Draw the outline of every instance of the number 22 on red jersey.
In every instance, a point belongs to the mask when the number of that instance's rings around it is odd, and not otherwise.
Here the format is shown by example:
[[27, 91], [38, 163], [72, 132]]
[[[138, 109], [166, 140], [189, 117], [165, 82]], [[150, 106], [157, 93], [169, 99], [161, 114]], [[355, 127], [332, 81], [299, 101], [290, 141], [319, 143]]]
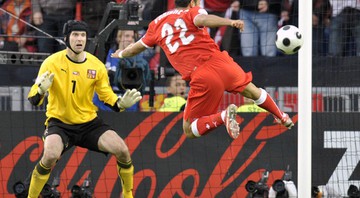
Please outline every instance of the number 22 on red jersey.
[[[166, 23], [162, 26], [161, 33], [162, 38], [165, 38], [165, 43], [171, 54], [176, 52], [178, 49], [180, 45], [187, 45], [191, 43], [194, 39], [196, 37], [192, 34], [191, 34], [188, 36], [186, 36], [186, 31], [187, 33], [188, 29], [185, 22], [182, 18], [177, 18], [173, 26], [169, 24], [170, 23]], [[181, 30], [180, 31], [179, 35], [180, 41], [176, 40], [177, 41], [172, 42], [174, 35], [174, 31], [173, 27], [177, 30]]]

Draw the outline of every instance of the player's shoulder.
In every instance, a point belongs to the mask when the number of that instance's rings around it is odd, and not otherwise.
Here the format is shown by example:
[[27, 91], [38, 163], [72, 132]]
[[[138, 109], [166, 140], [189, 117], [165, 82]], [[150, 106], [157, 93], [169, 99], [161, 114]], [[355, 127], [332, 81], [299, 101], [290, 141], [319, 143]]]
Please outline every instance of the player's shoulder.
[[96, 56], [88, 52], [86, 52], [86, 56], [87, 60], [97, 65], [103, 65], [104, 63], [99, 60]]
[[207, 11], [204, 9], [198, 6], [196, 6], [191, 8], [190, 8], [188, 12], [190, 17], [190, 20], [194, 23], [195, 18], [199, 16], [200, 15], [208, 15]]
[[189, 12], [197, 15], [198, 14], [208, 14], [206, 10], [205, 9], [200, 7], [201, 6], [196, 6], [191, 8], [190, 7]]
[[90, 67], [96, 69], [104, 69], [106, 68], [104, 63], [101, 61], [94, 55], [88, 52], [86, 52], [86, 60], [85, 64]]
[[55, 59], [63, 55], [66, 55], [66, 50], [63, 50], [56, 52], [48, 56], [47, 59]]
[[46, 64], [59, 62], [62, 58], [66, 56], [66, 50], [63, 50], [56, 52], [48, 56], [43, 62], [43, 64]]

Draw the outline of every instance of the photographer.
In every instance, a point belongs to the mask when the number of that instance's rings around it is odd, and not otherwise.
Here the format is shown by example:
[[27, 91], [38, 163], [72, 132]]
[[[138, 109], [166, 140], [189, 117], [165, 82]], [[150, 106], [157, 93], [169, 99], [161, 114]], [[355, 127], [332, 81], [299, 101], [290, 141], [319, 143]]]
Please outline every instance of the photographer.
[[183, 111], [185, 107], [186, 103], [187, 86], [186, 81], [182, 79], [180, 74], [176, 73], [174, 76], [168, 77], [167, 78], [166, 82], [167, 96], [164, 100], [164, 101], [159, 110], [159, 111], [164, 112], [176, 112]]
[[[119, 94], [123, 94], [126, 89], [130, 89], [134, 88], [139, 90], [143, 94], [147, 85], [151, 78], [149, 68], [149, 64], [144, 57], [144, 54], [140, 54], [134, 57], [121, 59], [113, 58], [110, 56], [117, 48], [124, 49], [131, 44], [135, 42], [138, 34], [135, 30], [122, 30], [118, 29], [116, 33], [115, 44], [109, 49], [105, 64], [106, 68], [108, 72], [110, 83], [114, 91]], [[111, 111], [111, 108], [103, 104], [98, 98], [95, 93], [93, 100], [94, 104], [101, 110], [107, 111]], [[139, 103], [136, 103], [131, 107], [126, 110], [131, 112], [135, 111], [139, 111]]]

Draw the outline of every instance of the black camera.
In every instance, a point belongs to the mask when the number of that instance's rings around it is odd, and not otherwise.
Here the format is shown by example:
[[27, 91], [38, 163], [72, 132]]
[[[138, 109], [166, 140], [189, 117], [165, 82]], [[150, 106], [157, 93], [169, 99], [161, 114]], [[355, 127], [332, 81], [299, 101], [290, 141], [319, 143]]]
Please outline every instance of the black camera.
[[287, 198], [289, 197], [289, 193], [287, 191], [285, 186], [285, 182], [283, 181], [291, 181], [292, 177], [292, 171], [290, 171], [290, 166], [288, 165], [284, 175], [282, 179], [275, 180], [272, 186], [273, 189], [276, 193], [276, 198]]
[[126, 6], [127, 4], [128, 15], [128, 19], [131, 21], [135, 21], [139, 20], [138, 13], [138, 11], [140, 7], [139, 2], [138, 4], [137, 0], [129, 0], [128, 2], [127, 0]]
[[14, 193], [16, 198], [27, 198], [28, 194], [32, 172], [32, 170], [28, 175], [26, 179], [22, 182], [23, 181], [17, 181], [12, 187]]
[[278, 179], [280, 180], [275, 180], [272, 186], [272, 187], [276, 193], [276, 198], [285, 198], [289, 197], [287, 190], [286, 192], [285, 183], [282, 181], [284, 180]]
[[251, 181], [253, 180], [248, 181], [246, 185], [245, 184], [245, 189], [250, 193], [250, 197], [253, 198], [255, 198], [268, 197], [269, 189], [269, 188], [266, 183], [268, 179], [269, 173], [270, 172], [266, 170], [263, 174], [261, 179], [259, 182]]
[[348, 189], [347, 194], [349, 197], [350, 198], [360, 198], [360, 192], [357, 186], [354, 185], [350, 185]]
[[77, 185], [74, 185], [71, 189], [72, 198], [92, 198], [93, 193], [92, 191], [91, 184], [91, 180], [89, 176], [84, 180], [84, 181], [81, 187]]
[[107, 4], [110, 5], [112, 10], [118, 10], [119, 12], [119, 19], [124, 20], [134, 21], [138, 21], [139, 20], [138, 11], [140, 7], [140, 5], [137, 0], [129, 0], [124, 4], [116, 4], [115, 2], [111, 2]]
[[12, 188], [13, 188], [14, 193], [16, 198], [26, 198], [28, 194], [28, 188], [29, 186], [20, 181], [19, 181], [15, 183]]
[[120, 86], [119, 88], [123, 89], [123, 90], [136, 88], [134, 89], [141, 90], [143, 87], [143, 72], [142, 68], [139, 68], [136, 67], [132, 68], [122, 68], [121, 76], [118, 76], [118, 80], [117, 78], [118, 83]]
[[52, 186], [48, 184], [45, 184], [41, 192], [41, 194], [40, 192], [42, 198], [60, 198], [61, 196], [60, 192], [55, 188]]
[[61, 197], [61, 193], [57, 190], [57, 188], [60, 184], [60, 178], [58, 173], [54, 178], [53, 181], [51, 185], [47, 184], [46, 183], [41, 192], [41, 196], [44, 198], [59, 198]]
[[[59, 185], [60, 183], [60, 179], [58, 175], [54, 177], [52, 184], [53, 185], [45, 184], [40, 194], [42, 198], [59, 198], [61, 197], [61, 193], [56, 189]], [[28, 191], [29, 189], [32, 172], [30, 172], [28, 176], [25, 180], [24, 182], [20, 181], [16, 182], [13, 186], [13, 190], [16, 198], [26, 198], [28, 195]]]

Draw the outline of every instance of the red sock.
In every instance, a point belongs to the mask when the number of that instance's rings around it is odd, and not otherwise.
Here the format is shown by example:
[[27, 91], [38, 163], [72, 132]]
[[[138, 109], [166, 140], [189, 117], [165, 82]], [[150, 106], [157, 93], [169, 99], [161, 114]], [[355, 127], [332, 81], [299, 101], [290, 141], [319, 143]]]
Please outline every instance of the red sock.
[[263, 89], [261, 89], [261, 95], [259, 99], [254, 102], [260, 107], [268, 111], [273, 114], [277, 117], [281, 119], [283, 114], [283, 113], [276, 104], [269, 94]]
[[212, 130], [221, 125], [225, 123], [224, 122], [221, 117], [221, 112], [208, 116], [204, 116], [197, 119], [191, 123], [191, 127], [193, 132], [195, 136], [199, 137], [205, 135]]

